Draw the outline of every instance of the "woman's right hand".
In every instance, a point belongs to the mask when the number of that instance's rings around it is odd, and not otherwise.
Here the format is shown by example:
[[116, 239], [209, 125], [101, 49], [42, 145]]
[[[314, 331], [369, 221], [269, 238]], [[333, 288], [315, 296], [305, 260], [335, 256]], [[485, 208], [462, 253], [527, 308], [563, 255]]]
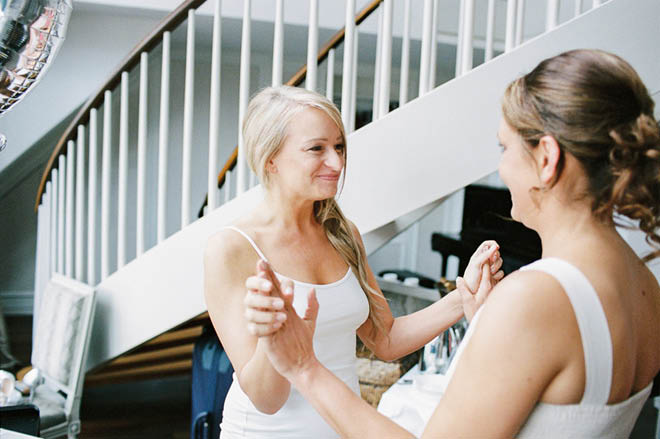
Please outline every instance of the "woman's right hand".
[[259, 338], [264, 343], [268, 357], [276, 370], [283, 376], [289, 379], [295, 374], [299, 374], [318, 363], [313, 350], [313, 338], [318, 310], [318, 302], [313, 288], [308, 292], [308, 306], [304, 316], [300, 318], [293, 307], [293, 283], [289, 280], [279, 281], [268, 264], [264, 261], [259, 261], [257, 265], [257, 275], [251, 277], [246, 281], [247, 293], [245, 299], [245, 316], [248, 323], [248, 331]]

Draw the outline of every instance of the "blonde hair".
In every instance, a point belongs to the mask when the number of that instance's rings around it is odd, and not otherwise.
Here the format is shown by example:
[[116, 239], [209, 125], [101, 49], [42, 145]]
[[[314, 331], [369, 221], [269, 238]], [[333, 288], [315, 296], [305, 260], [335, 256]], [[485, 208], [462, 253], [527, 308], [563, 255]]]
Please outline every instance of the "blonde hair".
[[[339, 110], [330, 100], [315, 92], [288, 86], [266, 88], [254, 96], [250, 101], [242, 127], [243, 139], [249, 166], [258, 177], [267, 190], [272, 184], [267, 165], [271, 159], [277, 155], [286, 140], [288, 124], [299, 112], [312, 108], [322, 111], [334, 122], [340, 131], [343, 142], [346, 146], [346, 135]], [[385, 324], [379, 312], [384, 306], [384, 298], [373, 288], [368, 283], [365, 252], [355, 237], [349, 223], [334, 198], [330, 198], [314, 202], [314, 217], [323, 228], [328, 239], [346, 263], [350, 266], [366, 296], [369, 303], [369, 317], [373, 324], [373, 332], [368, 336], [373, 337], [377, 331], [385, 334]], [[346, 148], [343, 148], [343, 159], [346, 164]]]
[[[660, 236], [655, 232], [660, 225], [660, 130], [654, 116], [654, 103], [636, 72], [626, 61], [613, 54], [597, 50], [573, 50], [542, 61], [533, 71], [511, 83], [505, 92], [502, 103], [503, 116], [507, 123], [519, 133], [528, 148], [535, 148], [543, 135], [551, 135], [559, 144], [561, 151], [555, 183], [563, 171], [564, 155], [567, 151], [580, 162], [588, 178], [588, 195], [593, 199], [592, 210], [595, 216], [603, 221], [612, 221], [613, 211], [639, 221], [639, 227], [645, 234], [648, 243], [660, 248]], [[643, 258], [649, 260], [660, 255], [660, 249]]]

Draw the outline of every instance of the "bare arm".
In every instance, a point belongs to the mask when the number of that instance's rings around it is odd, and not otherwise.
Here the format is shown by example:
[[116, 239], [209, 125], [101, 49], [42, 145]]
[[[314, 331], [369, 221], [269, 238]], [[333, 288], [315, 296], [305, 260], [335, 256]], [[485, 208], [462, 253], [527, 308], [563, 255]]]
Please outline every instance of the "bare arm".
[[516, 273], [505, 280], [495, 288], [485, 305], [474, 332], [456, 366], [456, 371], [426, 428], [423, 437], [514, 437], [552, 381], [566, 366], [571, 344], [556, 327], [568, 326], [561, 316], [573, 317], [566, 310], [566, 306], [570, 307], [563, 293], [558, 294], [557, 286], [547, 279], [539, 278], [539, 273]]
[[[290, 383], [275, 371], [265, 353], [262, 342], [248, 332], [244, 306], [245, 288], [245, 280], [254, 273], [254, 268], [258, 257], [240, 236], [231, 231], [225, 230], [212, 237], [209, 241], [204, 256], [204, 288], [206, 302], [211, 320], [234, 368], [241, 388], [248, 396], [258, 410], [271, 414], [279, 410], [286, 401], [290, 390]], [[272, 314], [267, 318], [275, 319], [277, 314]]]
[[[567, 315], [568, 320], [560, 319], [562, 324], [568, 326], [572, 317], [567, 311], [571, 308], [566, 297], [546, 278], [539, 278], [539, 274], [524, 274], [498, 286], [483, 312], [475, 332], [459, 362], [456, 373], [433, 415], [422, 437], [427, 438], [450, 437], [510, 437], [516, 434], [534, 406], [556, 376], [566, 369], [567, 359], [576, 352], [568, 354], [566, 348], [569, 344], [563, 332], [556, 330], [557, 315]], [[312, 340], [314, 314], [304, 321], [286, 307], [287, 319], [282, 328], [274, 332], [269, 325], [256, 325], [253, 330], [266, 340], [266, 348], [273, 365], [296, 387], [334, 429], [343, 437], [412, 437], [409, 433], [382, 415], [350, 391], [347, 386], [321, 365], [314, 356]], [[285, 297], [287, 304], [292, 300]]]

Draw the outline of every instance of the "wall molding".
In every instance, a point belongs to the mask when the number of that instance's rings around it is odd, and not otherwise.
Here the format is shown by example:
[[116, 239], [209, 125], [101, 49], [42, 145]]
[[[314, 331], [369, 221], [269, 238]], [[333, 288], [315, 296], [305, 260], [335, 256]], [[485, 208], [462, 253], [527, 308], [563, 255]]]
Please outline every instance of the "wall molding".
[[6, 290], [4, 291], [0, 291], [0, 309], [4, 315], [33, 315], [34, 293], [32, 290]]

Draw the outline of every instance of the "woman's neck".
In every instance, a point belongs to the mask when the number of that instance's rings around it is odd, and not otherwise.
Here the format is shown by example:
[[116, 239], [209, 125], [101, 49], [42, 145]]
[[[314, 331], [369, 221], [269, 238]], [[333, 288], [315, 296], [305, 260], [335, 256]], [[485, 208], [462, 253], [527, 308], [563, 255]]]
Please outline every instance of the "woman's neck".
[[314, 217], [314, 201], [302, 199], [284, 195], [280, 192], [275, 190], [267, 190], [264, 199], [264, 211], [266, 214], [267, 222], [274, 226], [284, 228], [290, 231], [298, 231], [302, 232], [318, 225]]
[[604, 223], [594, 216], [590, 204], [587, 200], [577, 201], [570, 203], [562, 202], [556, 199], [542, 201], [543, 207], [538, 216], [534, 228], [540, 236], [542, 245], [542, 256], [546, 257], [563, 255], [575, 245], [581, 246], [585, 241], [597, 235], [601, 238], [618, 236], [613, 223]]

